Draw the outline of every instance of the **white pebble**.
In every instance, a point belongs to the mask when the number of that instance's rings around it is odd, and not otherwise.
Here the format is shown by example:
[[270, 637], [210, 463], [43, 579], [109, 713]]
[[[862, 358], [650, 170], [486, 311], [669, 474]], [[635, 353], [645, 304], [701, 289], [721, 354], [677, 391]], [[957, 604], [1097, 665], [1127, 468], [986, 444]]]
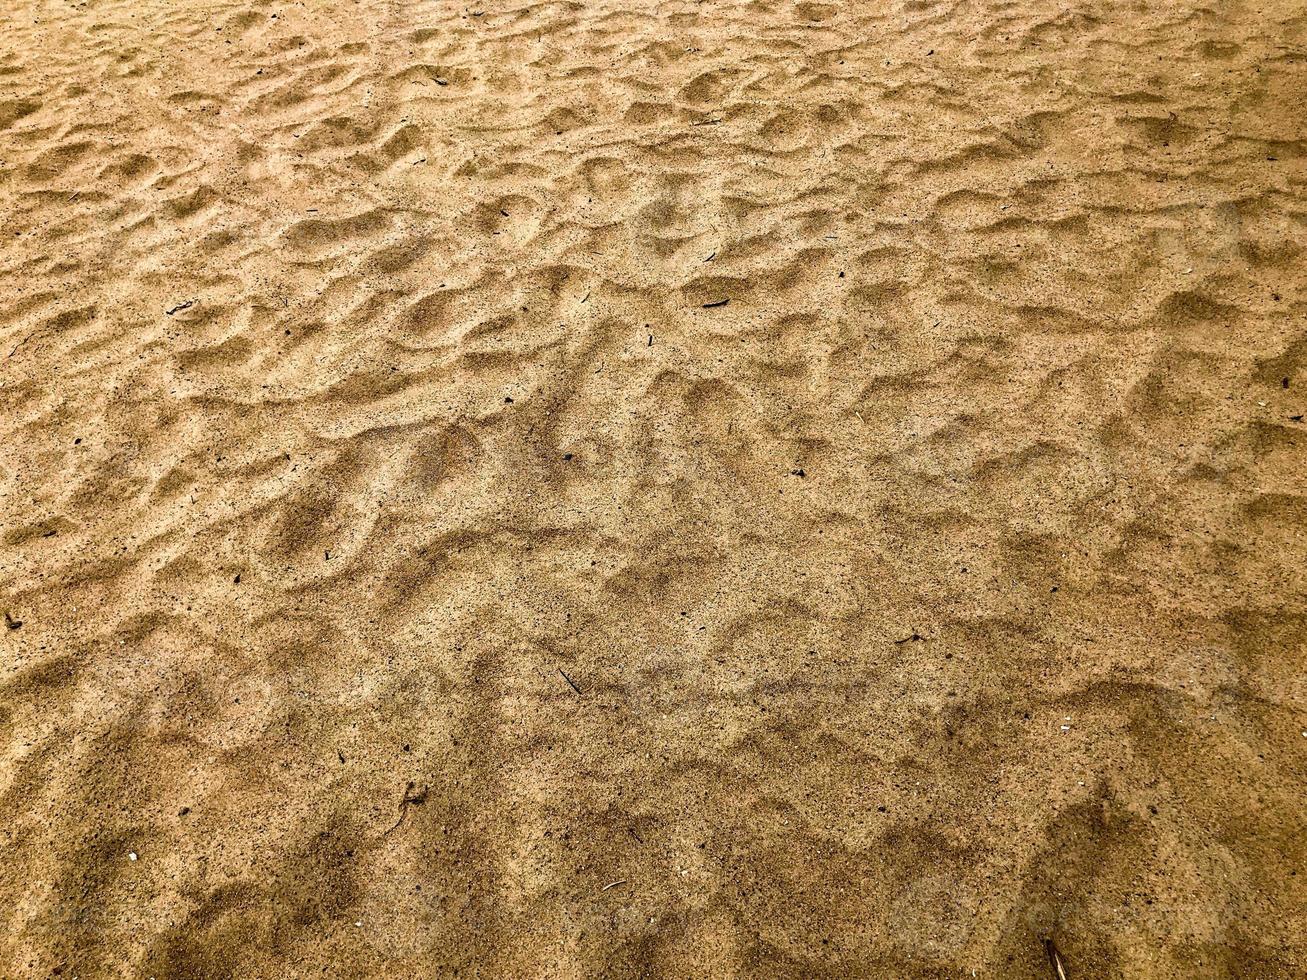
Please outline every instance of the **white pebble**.
[[134, 852], [129, 852], [128, 857], [129, 861], [136, 862], [139, 856]]

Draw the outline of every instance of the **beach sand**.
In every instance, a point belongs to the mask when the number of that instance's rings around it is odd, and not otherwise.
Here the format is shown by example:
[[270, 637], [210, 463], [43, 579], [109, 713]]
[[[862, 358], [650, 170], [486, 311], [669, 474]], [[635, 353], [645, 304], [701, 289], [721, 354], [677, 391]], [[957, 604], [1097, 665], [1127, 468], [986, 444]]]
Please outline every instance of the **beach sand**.
[[0, 33], [0, 709], [0, 977], [1054, 977], [1050, 939], [1069, 978], [1307, 976], [1307, 165], [1307, 17], [1300, 3], [643, 2], [313, 3], [13, 0]]

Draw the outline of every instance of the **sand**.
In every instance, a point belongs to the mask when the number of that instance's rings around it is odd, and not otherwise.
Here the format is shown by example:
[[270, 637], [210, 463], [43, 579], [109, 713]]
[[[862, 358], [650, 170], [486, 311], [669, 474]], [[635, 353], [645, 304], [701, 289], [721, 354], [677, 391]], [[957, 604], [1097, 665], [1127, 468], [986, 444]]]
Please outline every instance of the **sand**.
[[243, 0], [13, 0], [0, 36], [0, 603], [0, 977], [1052, 977], [1051, 939], [1070, 978], [1307, 976], [1307, 427], [1307, 18], [1300, 3], [1138, 3], [438, 2], [266, 3]]

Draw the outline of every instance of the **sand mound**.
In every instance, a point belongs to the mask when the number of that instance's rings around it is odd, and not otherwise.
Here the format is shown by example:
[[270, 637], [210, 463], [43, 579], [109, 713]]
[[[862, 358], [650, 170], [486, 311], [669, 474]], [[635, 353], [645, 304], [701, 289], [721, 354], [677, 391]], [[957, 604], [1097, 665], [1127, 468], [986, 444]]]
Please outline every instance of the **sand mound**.
[[1048, 937], [1075, 979], [1109, 977], [1290, 977], [1307, 973], [1305, 844], [1307, 412], [1307, 18], [1298, 4], [642, 2], [288, 4], [223, 0], [15, 0], [0, 45], [0, 601], [0, 974], [10, 977], [552, 976], [1049, 977]]

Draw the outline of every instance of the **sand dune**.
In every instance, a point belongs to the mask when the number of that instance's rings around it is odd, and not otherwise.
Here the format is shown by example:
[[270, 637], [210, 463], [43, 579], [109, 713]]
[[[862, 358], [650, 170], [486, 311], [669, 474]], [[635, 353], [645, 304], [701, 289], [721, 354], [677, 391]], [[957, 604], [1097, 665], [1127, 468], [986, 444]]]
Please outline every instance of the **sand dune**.
[[1307, 570], [1307, 166], [1307, 17], [1299, 3], [805, 2], [272, 3], [218, 0], [14, 0], [0, 34], [0, 602], [0, 976], [1050, 977], [1049, 938], [1073, 977], [1291, 977], [1307, 975]]

